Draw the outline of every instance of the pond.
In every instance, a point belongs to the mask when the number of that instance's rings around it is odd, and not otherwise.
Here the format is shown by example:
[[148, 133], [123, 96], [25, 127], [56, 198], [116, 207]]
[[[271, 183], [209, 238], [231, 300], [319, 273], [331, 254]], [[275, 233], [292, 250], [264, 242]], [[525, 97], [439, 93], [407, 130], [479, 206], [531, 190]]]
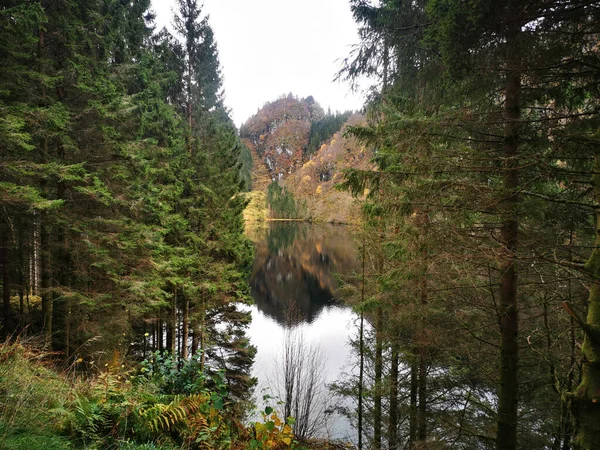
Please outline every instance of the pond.
[[[275, 222], [267, 229], [260, 232], [249, 233], [256, 247], [255, 257], [249, 282], [255, 303], [252, 307], [252, 323], [248, 331], [251, 342], [258, 348], [252, 375], [258, 378], [258, 384], [255, 394], [257, 406], [266, 406], [262, 398], [265, 393], [283, 402], [285, 396], [283, 375], [287, 368], [283, 354], [286, 343], [292, 343], [298, 351], [299, 364], [304, 366], [304, 378], [315, 377], [310, 379], [319, 391], [311, 408], [317, 436], [339, 439], [353, 439], [354, 434], [347, 420], [333, 410], [335, 400], [330, 395], [326, 386], [337, 379], [349, 362], [350, 350], [348, 343], [355, 326], [355, 316], [351, 309], [336, 299], [335, 294], [340, 280], [356, 272], [359, 264], [352, 236], [346, 227], [338, 225], [316, 225], [293, 222]], [[293, 392], [301, 392], [303, 387], [296, 385]], [[277, 400], [266, 400], [272, 407]]]

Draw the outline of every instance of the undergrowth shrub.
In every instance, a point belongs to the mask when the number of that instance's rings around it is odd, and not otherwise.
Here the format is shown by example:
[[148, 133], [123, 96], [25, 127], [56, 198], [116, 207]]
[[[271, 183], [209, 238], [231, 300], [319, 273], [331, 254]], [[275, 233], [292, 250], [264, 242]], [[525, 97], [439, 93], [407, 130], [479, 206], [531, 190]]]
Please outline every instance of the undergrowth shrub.
[[228, 448], [232, 442], [230, 423], [224, 411], [227, 392], [221, 373], [208, 379], [199, 370], [200, 366], [196, 358], [180, 364], [171, 356], [155, 354], [142, 364], [140, 370], [128, 370], [120, 363], [105, 367], [99, 374], [85, 378], [57, 374], [47, 362], [49, 356], [18, 344], [5, 344], [0, 347], [0, 449], [5, 450], [104, 449], [152, 450]]
[[0, 448], [8, 450], [34, 450], [38, 449], [49, 450], [70, 448], [68, 440], [56, 434], [57, 419], [52, 410], [62, 407], [63, 403], [68, 400], [71, 390], [66, 380], [55, 373], [46, 362], [46, 354], [16, 343], [0, 345]]
[[223, 412], [227, 391], [221, 379], [212, 380], [213, 390], [206, 388], [206, 376], [199, 371], [199, 362], [195, 359], [181, 362], [167, 354], [155, 353], [141, 364], [139, 371], [124, 371], [120, 365], [108, 368], [91, 382], [86, 389], [79, 390], [73, 402], [62, 411], [64, 431], [80, 445], [90, 448], [113, 449], [136, 445], [153, 445], [157, 448], [184, 448], [188, 449], [211, 448], [225, 448], [231, 443], [228, 422]]
[[298, 449], [298, 443], [293, 433], [292, 428], [294, 421], [291, 417], [284, 421], [280, 419], [272, 407], [267, 406], [261, 414], [263, 422], [254, 422], [251, 424], [252, 428], [252, 433], [248, 448], [252, 450]]
[[263, 421], [253, 423], [248, 427], [241, 424], [230, 411], [233, 405], [227, 401], [228, 393], [224, 376], [221, 372], [208, 376], [202, 372], [198, 358], [182, 362], [166, 354], [154, 354], [135, 370], [129, 370], [119, 362], [107, 366], [95, 375], [84, 377], [57, 373], [49, 362], [51, 356], [16, 343], [0, 345], [0, 450], [173, 450], [228, 449], [235, 450], [300, 448], [292, 433], [292, 419], [282, 420], [268, 406], [262, 414]]

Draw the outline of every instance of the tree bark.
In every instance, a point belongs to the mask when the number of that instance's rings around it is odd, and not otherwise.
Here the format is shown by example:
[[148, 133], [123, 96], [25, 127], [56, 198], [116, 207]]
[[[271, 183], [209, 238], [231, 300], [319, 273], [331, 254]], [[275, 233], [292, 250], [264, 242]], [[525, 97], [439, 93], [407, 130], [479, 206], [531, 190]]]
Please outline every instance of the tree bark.
[[9, 259], [8, 253], [9, 249], [9, 233], [7, 229], [9, 227], [2, 226], [0, 229], [2, 235], [0, 245], [0, 267], [3, 287], [2, 294], [2, 310], [3, 318], [2, 337], [6, 338], [14, 332], [13, 315], [10, 300], [11, 291]]
[[500, 298], [499, 305], [500, 327], [500, 383], [498, 393], [498, 411], [496, 445], [499, 450], [516, 450], [517, 442], [518, 370], [518, 360], [519, 354], [518, 341], [519, 327], [517, 297], [518, 282], [516, 257], [518, 241], [518, 196], [517, 192], [519, 185], [518, 158], [519, 146], [519, 126], [521, 103], [521, 81], [520, 64], [515, 56], [518, 52], [517, 43], [519, 28], [516, 24], [507, 37], [507, 60], [505, 102], [504, 113], [505, 117], [503, 155], [503, 185], [505, 194], [502, 217], [501, 241], [503, 245], [500, 260]]
[[45, 344], [45, 349], [52, 350], [52, 336], [53, 330], [52, 326], [53, 306], [53, 302], [51, 284], [50, 253], [50, 235], [44, 222], [45, 216], [42, 214], [41, 223], [41, 230], [40, 234], [41, 240], [41, 253], [40, 257], [41, 273], [41, 299], [43, 319], [43, 328]]
[[415, 355], [411, 364], [410, 394], [410, 406], [409, 429], [409, 443], [408, 448], [413, 450], [416, 446], [417, 438], [417, 409], [418, 387], [418, 361]]
[[391, 365], [390, 372], [390, 397], [389, 412], [388, 435], [388, 448], [391, 450], [396, 450], [398, 447], [397, 435], [398, 423], [398, 393], [399, 357], [398, 346], [394, 339], [392, 343]]
[[376, 314], [376, 325], [375, 362], [374, 413], [373, 412], [374, 419], [374, 437], [373, 448], [377, 450], [381, 449], [382, 437], [382, 391], [383, 353], [383, 310], [381, 306], [378, 306]]
[[192, 356], [195, 356], [198, 351], [199, 345], [199, 328], [196, 322], [194, 321], [192, 325], [192, 341], [191, 352]]
[[[585, 323], [578, 321], [584, 332], [584, 339], [581, 351], [582, 358], [581, 365], [582, 374], [581, 381], [572, 398], [572, 407], [575, 420], [575, 431], [574, 448], [578, 450], [587, 450], [596, 448], [600, 442], [600, 281], [600, 230], [600, 210], [596, 208], [596, 232], [595, 247], [585, 266], [586, 269], [593, 280], [589, 288], [588, 311]], [[593, 178], [595, 202], [600, 204], [600, 152], [596, 152], [595, 157], [594, 174]]]
[[200, 346], [199, 349], [201, 353], [200, 360], [200, 369], [204, 374], [204, 370], [206, 359], [206, 335], [205, 331], [206, 325], [206, 301], [203, 297], [201, 307], [202, 308], [201, 315], [201, 320], [199, 328], [200, 333], [199, 338], [199, 342]]
[[418, 376], [418, 410], [417, 433], [418, 444], [416, 448], [423, 449], [427, 448], [426, 442], [427, 440], [427, 360], [426, 351], [423, 346], [421, 346], [419, 355]]
[[418, 365], [418, 394], [417, 435], [418, 443], [417, 448], [422, 449], [427, 448], [427, 382], [429, 358], [428, 351], [429, 344], [426, 330], [427, 326], [427, 312], [429, 300], [428, 281], [428, 266], [429, 262], [428, 239], [428, 234], [430, 223], [429, 212], [425, 210], [417, 210], [417, 218], [419, 225], [420, 237], [419, 235], [421, 262], [421, 270], [419, 282], [420, 294], [420, 320], [418, 334], [418, 356], [419, 360]]
[[174, 288], [174, 295], [172, 300], [171, 313], [171, 317], [170, 324], [172, 337], [170, 351], [174, 357], [177, 353], [177, 292]]
[[181, 356], [183, 360], [188, 360], [188, 346], [189, 324], [189, 299], [187, 295], [182, 294], [183, 296], [183, 313], [182, 326], [181, 345], [182, 349]]
[[[63, 295], [54, 300], [53, 317], [54, 326], [57, 331], [54, 336], [55, 345], [54, 350], [63, 350], [66, 360], [71, 356], [71, 326], [72, 300], [70, 295]], [[55, 265], [56, 274], [55, 279], [55, 284], [61, 288], [59, 292], [66, 292], [71, 283], [70, 276], [70, 270], [71, 262], [68, 248], [69, 244], [68, 233], [65, 226], [59, 226], [57, 234], [57, 239]], [[57, 191], [58, 198], [65, 198], [65, 188], [64, 183], [59, 183]], [[64, 157], [62, 147], [61, 149], [61, 157]]]
[[359, 370], [358, 397], [358, 450], [362, 450], [363, 426], [363, 401], [364, 379], [364, 315], [363, 306], [365, 301], [366, 264], [366, 231], [363, 227], [362, 244], [362, 256], [361, 267], [362, 271], [361, 290], [360, 320], [359, 339], [359, 359], [360, 357]]
[[163, 323], [162, 318], [162, 314], [159, 313], [159, 315], [157, 319], [156, 327], [157, 335], [157, 350], [162, 352], [164, 348]]
[[361, 310], [360, 319], [359, 342], [359, 359], [360, 357], [359, 369], [358, 400], [358, 449], [362, 450], [363, 416], [363, 401], [364, 379], [364, 312]]

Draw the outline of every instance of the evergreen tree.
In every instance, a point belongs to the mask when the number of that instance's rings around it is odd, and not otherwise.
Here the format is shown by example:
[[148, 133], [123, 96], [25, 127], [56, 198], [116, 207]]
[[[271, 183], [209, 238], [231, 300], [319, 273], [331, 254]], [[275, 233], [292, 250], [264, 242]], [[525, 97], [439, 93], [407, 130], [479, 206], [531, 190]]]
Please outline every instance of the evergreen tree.
[[[233, 306], [249, 299], [245, 276], [252, 250], [243, 236], [242, 217], [241, 144], [229, 115], [222, 105], [220, 69], [213, 33], [195, 2], [182, 2], [183, 23], [190, 27], [183, 46], [165, 30], [155, 34], [147, 0], [128, 2], [106, 1], [9, 3], [0, 8], [0, 52], [6, 64], [2, 64], [0, 138], [0, 201], [2, 205], [0, 259], [3, 294], [2, 333], [7, 336], [27, 326], [27, 333], [42, 332], [47, 346], [59, 351], [70, 362], [81, 356], [101, 361], [129, 353], [141, 357], [154, 349], [168, 349], [182, 359], [201, 349], [202, 366], [208, 372], [225, 368], [235, 398], [246, 399], [253, 381], [248, 374], [254, 353], [243, 334], [250, 318]], [[224, 337], [211, 319], [231, 322], [230, 332]], [[21, 297], [17, 312], [11, 299], [16, 292]], [[104, 356], [91, 356], [101, 350]]]
[[[433, 336], [444, 332], [436, 327], [447, 317], [445, 327], [473, 328], [472, 322], [497, 323], [502, 337], [500, 345], [500, 379], [488, 381], [488, 387], [497, 389], [499, 404], [495, 441], [498, 448], [510, 448], [540, 439], [553, 440], [554, 445], [569, 445], [570, 434], [565, 400], [570, 371], [575, 370], [573, 346], [566, 344], [562, 358], [546, 365], [552, 384], [539, 383], [542, 373], [530, 369], [540, 357], [530, 336], [538, 328], [547, 330], [547, 358], [568, 322], [558, 314], [548, 315], [548, 298], [573, 298], [572, 285], [558, 281], [580, 277], [577, 264], [555, 265], [551, 254], [573, 261], [589, 243], [590, 227], [578, 208], [586, 191], [563, 176], [590, 173], [589, 158], [571, 155], [557, 143], [566, 122], [576, 127], [595, 120], [586, 100], [594, 90], [578, 64], [588, 58], [586, 33], [595, 34], [590, 21], [597, 11], [586, 2], [573, 9], [568, 5], [500, 3], [420, 2], [408, 4], [393, 1], [372, 5], [367, 2], [353, 2], [354, 15], [363, 26], [363, 42], [341, 75], [377, 74], [382, 86], [371, 107], [371, 126], [353, 129], [357, 136], [375, 147], [378, 172], [348, 174], [348, 186], [360, 193], [369, 186], [376, 200], [388, 214], [384, 220], [396, 225], [397, 238], [385, 232], [383, 241], [402, 258], [402, 273], [389, 269], [383, 291], [402, 292], [396, 288], [425, 280], [419, 291], [427, 293], [415, 333], [421, 350], [427, 348], [428, 366], [454, 367], [453, 358], [474, 360], [474, 354], [461, 355], [457, 345], [452, 349], [426, 342], [418, 335]], [[426, 372], [413, 365], [411, 389], [411, 422], [409, 442], [441, 439], [422, 419], [439, 424], [431, 398], [436, 385], [418, 386]], [[529, 431], [524, 418], [518, 421], [517, 404], [521, 400], [521, 408], [538, 413], [553, 431], [543, 438]], [[483, 376], [472, 365], [463, 380], [468, 397], [456, 404], [468, 405], [475, 393], [470, 381]], [[559, 204], [580, 219], [567, 223], [557, 218]], [[537, 232], [548, 219], [557, 225], [555, 238]], [[555, 396], [554, 407], [541, 411], [534, 399]], [[488, 326], [473, 334], [481, 342], [494, 341]], [[519, 326], [531, 347], [519, 358]], [[487, 350], [477, 356], [479, 367], [494, 367]], [[485, 290], [474, 296], [459, 285], [484, 286]], [[579, 230], [576, 244], [564, 231], [575, 228]], [[464, 432], [463, 419], [473, 414], [464, 406], [460, 429]], [[456, 302], [444, 298], [439, 292], [451, 292]], [[521, 397], [526, 388], [537, 394]], [[390, 403], [394, 395], [394, 383], [390, 385]], [[528, 318], [519, 322], [517, 310]], [[479, 438], [491, 442], [491, 433]], [[480, 395], [477, 404], [488, 403]], [[579, 160], [578, 170], [569, 166]], [[520, 268], [519, 284], [516, 275], [517, 264]], [[555, 30], [570, 30], [565, 36]], [[578, 333], [571, 332], [573, 344]], [[403, 301], [397, 296], [392, 305]], [[519, 370], [517, 358], [524, 362]], [[532, 317], [544, 317], [542, 323]]]

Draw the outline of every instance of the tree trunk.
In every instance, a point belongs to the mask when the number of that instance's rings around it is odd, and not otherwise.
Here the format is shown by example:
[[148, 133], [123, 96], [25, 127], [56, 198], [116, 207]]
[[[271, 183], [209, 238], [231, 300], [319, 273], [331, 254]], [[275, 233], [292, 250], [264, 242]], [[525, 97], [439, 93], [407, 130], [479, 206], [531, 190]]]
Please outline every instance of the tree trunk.
[[420, 286], [420, 320], [418, 334], [418, 343], [419, 347], [418, 354], [419, 359], [418, 366], [418, 394], [417, 435], [418, 443], [417, 448], [422, 449], [427, 449], [427, 376], [429, 359], [428, 355], [429, 339], [426, 331], [429, 299], [428, 284], [428, 266], [429, 262], [428, 239], [428, 234], [430, 222], [429, 215], [429, 211], [417, 211], [417, 217], [420, 233], [419, 240], [421, 259], [421, 270], [419, 282]]
[[192, 341], [191, 352], [192, 356], [195, 356], [198, 351], [199, 345], [199, 340], [200, 336], [199, 328], [196, 322], [194, 321], [192, 325]]
[[171, 315], [169, 323], [171, 338], [169, 349], [171, 355], [175, 356], [177, 348], [177, 292], [175, 288], [173, 290], [173, 295], [171, 307]]
[[156, 328], [157, 332], [157, 350], [161, 352], [164, 348], [163, 333], [163, 329], [162, 314], [159, 313], [157, 320]]
[[183, 317], [181, 341], [181, 345], [182, 349], [181, 356], [183, 360], [188, 360], [188, 346], [189, 324], [189, 299], [187, 295], [183, 295]]
[[21, 224], [18, 231], [18, 272], [19, 306], [19, 329], [25, 324], [25, 291], [27, 283], [26, 282], [26, 252], [24, 242], [24, 231], [26, 228], [24, 224]]
[[418, 376], [418, 409], [417, 432], [418, 445], [417, 448], [422, 449], [427, 448], [426, 442], [427, 440], [427, 357], [425, 348], [421, 346], [419, 355]]
[[[582, 374], [581, 381], [573, 396], [572, 407], [575, 420], [575, 431], [574, 448], [578, 450], [585, 450], [597, 448], [600, 438], [600, 281], [600, 230], [600, 210], [596, 208], [596, 234], [595, 247], [585, 266], [592, 280], [589, 290], [587, 317], [585, 323], [581, 320], [577, 319], [584, 332], [584, 339], [581, 351], [582, 358], [581, 365]], [[600, 203], [600, 152], [596, 152], [595, 156], [594, 177], [593, 175], [595, 203]]]
[[143, 329], [144, 336], [143, 340], [142, 349], [142, 360], [146, 359], [147, 351], [147, 347], [149, 339], [149, 334], [147, 331], [148, 327], [147, 326], [147, 322], [144, 322]]
[[373, 448], [377, 450], [381, 449], [382, 433], [382, 389], [383, 349], [383, 329], [383, 310], [381, 306], [378, 306], [376, 314], [376, 323], [375, 364], [374, 411], [373, 415], [374, 419], [374, 437]]
[[[570, 369], [567, 382], [567, 392], [572, 392], [574, 381], [574, 377], [575, 369], [577, 366], [576, 354], [577, 350], [576, 345], [575, 328], [576, 324], [572, 316], [570, 322], [570, 329], [569, 333], [570, 339]], [[573, 417], [568, 403], [565, 399], [561, 399], [565, 409], [563, 421], [563, 439], [562, 450], [567, 450], [571, 449], [571, 442], [573, 431]], [[569, 280], [569, 295], [571, 292], [571, 280]]]
[[0, 243], [0, 265], [3, 289], [2, 292], [2, 296], [3, 330], [2, 337], [6, 338], [14, 332], [13, 315], [10, 300], [11, 289], [10, 288], [10, 281], [9, 258], [8, 254], [9, 246], [9, 233], [7, 229], [9, 227], [2, 226], [0, 229], [2, 241]]
[[391, 365], [390, 372], [390, 398], [389, 413], [388, 436], [388, 447], [390, 450], [394, 450], [398, 449], [397, 435], [398, 423], [398, 377], [399, 357], [398, 346], [394, 339], [392, 343]]
[[43, 327], [45, 343], [45, 347], [48, 351], [52, 349], [52, 331], [53, 301], [51, 289], [50, 251], [50, 236], [48, 232], [46, 224], [44, 222], [45, 216], [42, 214], [41, 225], [41, 253], [40, 257], [41, 273], [41, 297], [43, 320]]
[[364, 314], [361, 310], [360, 319], [359, 342], [359, 356], [360, 360], [359, 367], [358, 398], [358, 449], [362, 450], [363, 416], [363, 400], [364, 378]]
[[518, 336], [519, 328], [517, 298], [518, 285], [516, 259], [519, 225], [517, 216], [518, 208], [517, 192], [519, 185], [518, 160], [520, 107], [521, 76], [518, 59], [513, 56], [517, 54], [516, 42], [520, 29], [515, 25], [507, 38], [507, 69], [506, 74], [504, 142], [503, 147], [503, 184], [505, 196], [503, 200], [501, 239], [503, 245], [500, 261], [501, 270], [499, 311], [500, 319], [500, 385], [498, 391], [498, 422], [496, 442], [499, 450], [515, 450], [517, 445], [518, 370]]
[[[166, 325], [166, 350], [167, 348], [170, 352], [171, 351], [173, 344], [173, 335], [172, 331], [173, 331], [170, 321], [171, 320], [167, 320]], [[170, 316], [170, 308], [169, 310], [169, 318]]]
[[205, 324], [206, 318], [206, 300], [202, 299], [201, 309], [202, 307], [201, 316], [201, 320], [199, 330], [200, 331], [199, 342], [200, 346], [199, 349], [201, 353], [200, 362], [200, 369], [203, 374], [204, 370], [206, 358], [206, 335], [205, 331], [206, 323]]
[[[61, 298], [54, 299], [53, 318], [54, 327], [57, 331], [54, 336], [54, 350], [63, 350], [66, 360], [71, 356], [71, 324], [72, 302], [71, 296], [62, 294]], [[70, 284], [70, 269], [71, 263], [68, 249], [69, 241], [65, 226], [58, 227], [55, 266], [55, 282], [60, 288], [60, 292], [66, 292], [67, 288]], [[65, 187], [63, 183], [58, 183], [58, 198], [64, 198], [65, 194]]]
[[413, 449], [416, 447], [417, 437], [417, 409], [418, 387], [418, 361], [415, 355], [411, 364], [410, 394], [410, 406], [409, 429], [409, 449]]
[[362, 271], [361, 290], [360, 320], [359, 341], [359, 359], [360, 357], [359, 370], [358, 397], [358, 450], [362, 450], [363, 426], [363, 401], [364, 379], [364, 313], [363, 308], [365, 300], [366, 264], [366, 234], [365, 229], [363, 229], [362, 242], [362, 262], [361, 267]]

